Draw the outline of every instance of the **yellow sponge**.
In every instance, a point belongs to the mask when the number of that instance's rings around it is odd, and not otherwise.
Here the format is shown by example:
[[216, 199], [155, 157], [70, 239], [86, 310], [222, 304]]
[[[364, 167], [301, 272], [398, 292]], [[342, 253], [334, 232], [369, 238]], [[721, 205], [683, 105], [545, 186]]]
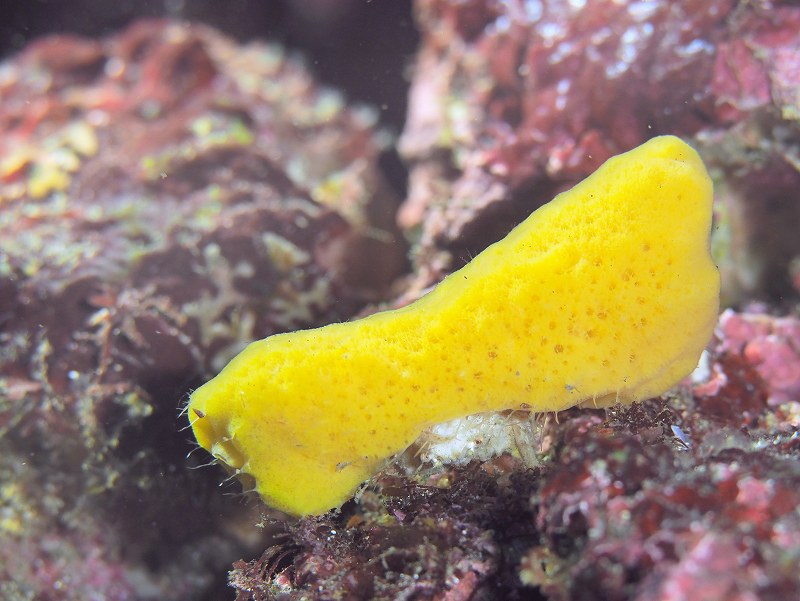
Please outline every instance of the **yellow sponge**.
[[625, 403], [661, 394], [693, 369], [714, 328], [718, 310], [719, 276], [709, 254], [712, 184], [697, 153], [679, 139], [665, 135], [606, 162], [595, 174], [532, 214], [501, 241], [491, 246], [412, 305], [355, 321], [281, 335], [252, 343], [215, 378], [191, 394], [189, 409], [197, 442], [224, 464], [255, 479], [255, 488], [268, 505], [294, 515], [318, 514], [341, 504], [393, 454], [402, 451], [432, 424], [483, 411], [523, 408], [541, 412], [561, 410], [580, 403], [605, 405], [619, 401]]

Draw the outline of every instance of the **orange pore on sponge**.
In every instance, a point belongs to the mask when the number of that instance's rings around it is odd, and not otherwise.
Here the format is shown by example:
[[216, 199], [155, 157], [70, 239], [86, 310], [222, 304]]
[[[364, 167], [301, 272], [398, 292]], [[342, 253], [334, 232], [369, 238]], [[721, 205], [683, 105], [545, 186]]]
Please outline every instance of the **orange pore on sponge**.
[[663, 393], [693, 369], [716, 324], [720, 279], [709, 250], [713, 187], [698, 153], [676, 137], [664, 135], [607, 161], [590, 177], [533, 213], [504, 239], [491, 246], [412, 305], [355, 321], [275, 336], [249, 344], [219, 375], [190, 395], [189, 412], [197, 442], [220, 461], [255, 480], [255, 488], [268, 505], [294, 515], [318, 514], [340, 505], [392, 455], [405, 449], [428, 426], [473, 413], [524, 407], [533, 411], [557, 411], [582, 403], [602, 405], [639, 400]]

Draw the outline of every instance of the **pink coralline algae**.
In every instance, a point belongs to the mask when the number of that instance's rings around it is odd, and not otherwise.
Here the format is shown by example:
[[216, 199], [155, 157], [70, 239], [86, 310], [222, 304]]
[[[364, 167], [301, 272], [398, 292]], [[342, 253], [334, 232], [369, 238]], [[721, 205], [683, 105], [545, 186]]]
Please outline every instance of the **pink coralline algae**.
[[627, 428], [610, 433], [591, 424], [591, 417], [574, 418], [559, 434], [560, 450], [554, 464], [546, 472], [535, 500], [538, 510], [536, 522], [545, 544], [532, 550], [523, 562], [523, 580], [540, 587], [548, 599], [620, 600], [693, 599], [787, 599], [800, 592], [800, 582], [791, 566], [799, 559], [800, 519], [796, 511], [800, 473], [796, 461], [774, 454], [732, 448], [722, 449], [702, 459], [681, 447], [660, 442], [647, 442]]
[[[800, 254], [800, 243], [785, 224], [797, 222], [795, 203], [782, 202], [800, 183], [794, 151], [800, 137], [798, 90], [800, 86], [800, 8], [788, 2], [740, 3], [729, 0], [676, 2], [602, 0], [597, 2], [421, 0], [415, 5], [423, 39], [412, 86], [408, 121], [400, 145], [411, 166], [409, 194], [399, 216], [403, 227], [420, 230], [420, 243], [416, 251], [420, 284], [424, 287], [506, 233], [514, 223], [556, 193], [587, 175], [607, 158], [662, 132], [692, 139], [723, 185], [730, 181], [731, 194], [724, 194], [726, 242], [726, 293], [737, 300], [764, 291], [778, 295], [788, 287], [787, 261]], [[751, 175], [759, 178], [760, 185], [745, 185]]]
[[[716, 350], [720, 353], [739, 357], [757, 372], [762, 381], [768, 396], [767, 400], [772, 406], [791, 401], [800, 403], [800, 320], [793, 316], [781, 318], [759, 313], [738, 313], [728, 310], [721, 315], [718, 330], [719, 344]], [[708, 392], [718, 394], [720, 383], [715, 379], [708, 384], [695, 390], [700, 394]]]
[[716, 98], [716, 111], [719, 119], [733, 123], [740, 121], [755, 109], [776, 106], [783, 118], [796, 122], [800, 119], [800, 90], [797, 85], [799, 75], [798, 70], [797, 44], [800, 40], [800, 12], [788, 2], [766, 2], [751, 11], [741, 8], [734, 14], [731, 22], [733, 35], [718, 44], [711, 88]]

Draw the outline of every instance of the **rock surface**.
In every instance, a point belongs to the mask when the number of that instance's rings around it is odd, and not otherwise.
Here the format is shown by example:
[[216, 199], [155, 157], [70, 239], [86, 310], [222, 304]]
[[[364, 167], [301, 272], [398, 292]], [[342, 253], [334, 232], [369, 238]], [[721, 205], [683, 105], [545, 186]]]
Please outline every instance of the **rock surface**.
[[422, 41], [411, 89], [408, 121], [399, 145], [410, 165], [409, 194], [400, 212], [400, 223], [420, 238], [415, 252], [418, 289], [424, 289], [502, 236], [528, 213], [586, 176], [609, 157], [638, 145], [655, 135], [668, 133], [683, 137], [698, 147], [716, 177], [720, 230], [714, 241], [724, 273], [725, 298], [732, 303], [767, 294], [771, 299], [790, 290], [789, 260], [800, 253], [800, 242], [789, 224], [798, 222], [798, 204], [790, 201], [800, 181], [798, 146], [800, 127], [799, 71], [800, 11], [790, 2], [737, 3], [733, 0], [670, 2], [665, 0], [576, 2], [553, 0], [497, 2], [488, 1], [420, 0], [415, 4]]
[[219, 518], [239, 509], [208, 494], [216, 479], [187, 472], [184, 457], [190, 447], [178, 416], [186, 391], [216, 373], [244, 343], [278, 332], [345, 319], [379, 296], [403, 267], [403, 250], [391, 219], [395, 202], [376, 165], [385, 141], [372, 110], [347, 108], [340, 94], [317, 86], [303, 68], [277, 48], [258, 44], [238, 46], [208, 28], [163, 21], [142, 21], [103, 41], [61, 35], [38, 40], [0, 67], [0, 381], [0, 533], [14, 545], [0, 545], [0, 597], [64, 599], [198, 598], [213, 578], [204, 568], [212, 565], [217, 574], [259, 535], [229, 533], [239, 518]]
[[[502, 446], [466, 431], [468, 462], [416, 445], [338, 513], [286, 524], [261, 506], [221, 495], [218, 470], [188, 471], [179, 410], [181, 396], [215, 372], [245, 341], [275, 332], [346, 318], [389, 295], [387, 285], [402, 271], [402, 248], [394, 247], [393, 201], [375, 165], [387, 138], [376, 133], [375, 113], [347, 106], [340, 95], [321, 88], [278, 47], [234, 44], [207, 28], [148, 21], [102, 40], [62, 36], [34, 42], [0, 69], [0, 538], [0, 597], [11, 599], [220, 599], [234, 596], [223, 580], [233, 561], [229, 582], [239, 601], [275, 599], [435, 599], [782, 600], [800, 597], [800, 461], [800, 327], [795, 308], [800, 287], [797, 190], [800, 186], [800, 9], [794, 1], [689, 1], [416, 0], [417, 23], [423, 39], [412, 75], [409, 118], [399, 146], [410, 166], [409, 191], [397, 220], [412, 243], [414, 266], [393, 305], [415, 298], [557, 193], [584, 177], [608, 157], [663, 132], [681, 135], [698, 149], [713, 172], [717, 193], [714, 251], [723, 274], [725, 311], [699, 370], [671, 395], [626, 408], [567, 411], [556, 416], [494, 415], [485, 422], [514, 429]], [[492, 460], [484, 450], [500, 446], [511, 451]], [[194, 453], [187, 463], [194, 468], [207, 460]]]

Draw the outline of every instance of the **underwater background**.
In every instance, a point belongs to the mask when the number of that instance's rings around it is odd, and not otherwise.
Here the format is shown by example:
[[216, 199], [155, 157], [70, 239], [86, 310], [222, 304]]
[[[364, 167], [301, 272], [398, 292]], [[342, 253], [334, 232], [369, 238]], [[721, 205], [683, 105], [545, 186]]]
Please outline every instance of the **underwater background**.
[[[796, 2], [713, 0], [348, 0], [97, 2], [7, 1], [0, 10], [0, 488], [0, 599], [16, 600], [425, 599], [651, 600], [656, 599], [784, 600], [800, 596], [800, 318], [800, 7]], [[248, 341], [406, 305], [611, 157], [664, 133], [678, 135], [699, 151], [715, 183], [712, 251], [722, 276], [722, 310], [713, 339], [693, 376], [662, 397], [626, 407], [574, 409], [543, 417], [520, 412], [481, 416], [452, 430], [435, 430], [392, 463], [339, 512], [291, 521], [249, 496], [195, 444], [182, 411], [190, 392], [217, 373]], [[456, 441], [454, 453], [433, 443]]]

